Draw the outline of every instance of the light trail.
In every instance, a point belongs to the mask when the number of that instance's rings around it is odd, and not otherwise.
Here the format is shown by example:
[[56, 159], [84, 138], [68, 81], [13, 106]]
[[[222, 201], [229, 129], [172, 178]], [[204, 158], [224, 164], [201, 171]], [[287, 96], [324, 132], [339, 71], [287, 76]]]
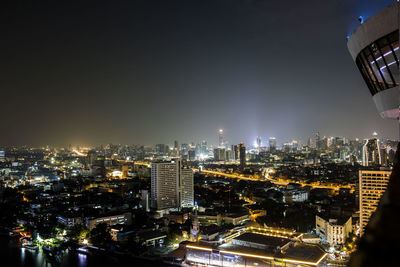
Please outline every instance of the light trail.
[[[261, 178], [252, 177], [241, 175], [226, 173], [217, 171], [207, 170], [202, 169], [201, 173], [229, 178], [243, 180], [251, 181], [266, 182], [270, 182], [277, 185], [284, 186], [288, 185], [290, 183], [296, 183], [302, 186], [309, 186], [313, 188], [330, 189], [337, 191], [341, 189], [350, 189], [351, 192], [354, 192], [355, 188], [351, 185], [335, 185], [327, 184], [309, 183], [299, 182], [294, 180], [280, 181], [273, 179], [269, 176]], [[151, 162], [136, 161], [118, 160], [124, 162], [130, 162], [139, 165], [151, 167]], [[194, 172], [200, 172], [200, 170], [196, 168], [192, 168]]]

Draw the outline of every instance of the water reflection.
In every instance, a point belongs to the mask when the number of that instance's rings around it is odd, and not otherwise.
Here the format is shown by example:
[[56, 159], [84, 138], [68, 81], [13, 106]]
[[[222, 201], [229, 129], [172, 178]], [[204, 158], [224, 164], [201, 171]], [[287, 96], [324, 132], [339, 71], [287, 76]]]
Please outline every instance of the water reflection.
[[80, 253], [78, 253], [79, 265], [81, 267], [86, 267], [87, 265], [87, 255]]
[[70, 266], [89, 267], [112, 266], [150, 266], [154, 267], [161, 266], [167, 266], [159, 262], [155, 262], [137, 259], [127, 256], [115, 256], [104, 253], [102, 254], [98, 254], [88, 255], [69, 250], [66, 250], [63, 255], [61, 263], [55, 264], [47, 261], [46, 258], [41, 249], [37, 250], [31, 250], [27, 248], [21, 248], [20, 241], [15, 238], [11, 238], [7, 236], [0, 236], [0, 266], [26, 267], [25, 266], [40, 267], [44, 266], [51, 267], [65, 267]]

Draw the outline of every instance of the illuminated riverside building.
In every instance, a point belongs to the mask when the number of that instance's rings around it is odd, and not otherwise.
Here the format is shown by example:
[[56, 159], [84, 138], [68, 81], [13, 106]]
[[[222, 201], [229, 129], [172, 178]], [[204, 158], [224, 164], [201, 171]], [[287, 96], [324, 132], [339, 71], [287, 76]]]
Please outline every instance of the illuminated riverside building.
[[349, 51], [357, 66], [371, 94], [381, 118], [398, 119], [399, 115], [399, 98], [400, 82], [399, 59], [400, 55], [399, 46], [399, 3], [396, 2], [371, 17], [361, 24], [350, 36], [347, 43]]
[[363, 234], [364, 230], [367, 225], [370, 218], [377, 208], [381, 197], [386, 190], [391, 172], [386, 170], [359, 170], [359, 187], [360, 215], [360, 223], [361, 235]]
[[130, 212], [124, 212], [124, 213], [108, 215], [104, 215], [100, 217], [92, 217], [86, 218], [86, 222], [85, 224], [86, 226], [90, 231], [95, 228], [98, 224], [103, 223], [107, 224], [109, 226], [119, 224], [123, 224], [130, 225], [132, 222], [132, 213]]
[[153, 162], [151, 165], [151, 206], [158, 210], [179, 208], [186, 207], [193, 207], [194, 202], [193, 173], [192, 169], [188, 168], [182, 166], [182, 160], [175, 160], [177, 161], [165, 162]]
[[322, 248], [317, 245], [313, 245], [283, 237], [269, 236], [261, 234], [251, 233], [245, 233], [232, 239], [232, 242], [220, 245], [206, 242], [190, 242], [186, 244], [186, 250], [185, 263], [191, 265], [220, 266], [257, 266], [261, 267], [266, 266], [285, 266], [289, 267], [306, 266], [324, 266], [327, 254]]

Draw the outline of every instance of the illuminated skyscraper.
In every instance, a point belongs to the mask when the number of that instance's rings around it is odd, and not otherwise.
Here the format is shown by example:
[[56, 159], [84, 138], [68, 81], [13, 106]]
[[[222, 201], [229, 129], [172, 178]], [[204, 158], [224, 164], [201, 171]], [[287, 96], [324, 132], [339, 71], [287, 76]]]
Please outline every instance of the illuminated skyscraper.
[[225, 161], [226, 159], [226, 152], [225, 148], [215, 148], [214, 151], [214, 160], [217, 161]]
[[316, 149], [320, 149], [321, 147], [321, 143], [320, 134], [318, 131], [315, 135], [315, 141]]
[[257, 136], [256, 143], [257, 148], [260, 149], [262, 144], [261, 137]]
[[233, 152], [233, 158], [234, 160], [238, 160], [239, 158], [239, 145], [233, 145], [232, 144], [231, 149]]
[[362, 165], [365, 166], [373, 166], [380, 165], [382, 164], [381, 157], [380, 149], [379, 145], [379, 141], [376, 135], [376, 133], [373, 134], [374, 138], [368, 139], [366, 141], [363, 147], [362, 152]]
[[151, 206], [158, 210], [173, 208], [192, 207], [194, 202], [193, 179], [193, 173], [192, 169], [184, 167], [181, 160], [175, 160], [177, 161], [165, 162], [153, 162], [151, 166]]
[[244, 169], [246, 165], [246, 149], [244, 143], [241, 143], [237, 146], [239, 146], [239, 153], [240, 165], [240, 169], [243, 170], [244, 170]]
[[380, 199], [387, 187], [389, 181], [390, 171], [382, 170], [359, 170], [359, 189], [360, 222], [360, 226], [361, 234], [363, 234], [365, 228], [372, 214], [377, 208]]
[[310, 149], [311, 148], [313, 147], [313, 142], [311, 136], [308, 140], [307, 145]]
[[175, 140], [174, 143], [174, 154], [177, 158], [179, 155], [179, 145], [177, 140]]
[[274, 152], [276, 149], [276, 138], [274, 137], [270, 137], [269, 140], [269, 148], [270, 152]]
[[225, 145], [223, 134], [223, 129], [220, 129], [218, 132], [218, 144], [220, 148], [224, 147]]
[[207, 155], [207, 151], [208, 153], [207, 148], [207, 141], [204, 141], [203, 139], [201, 146], [201, 152], [204, 156]]

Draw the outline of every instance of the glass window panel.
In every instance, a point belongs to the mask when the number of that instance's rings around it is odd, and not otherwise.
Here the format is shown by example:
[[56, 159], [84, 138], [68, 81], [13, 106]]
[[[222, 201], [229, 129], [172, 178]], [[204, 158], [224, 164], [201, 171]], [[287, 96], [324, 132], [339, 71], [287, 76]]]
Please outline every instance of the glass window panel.
[[399, 34], [398, 31], [396, 31], [392, 33], [387, 36], [387, 39], [389, 43], [393, 43], [398, 42], [399, 38]]
[[393, 54], [394, 53], [386, 53], [385, 59], [388, 66], [387, 70], [385, 67], [384, 71], [386, 72], [390, 71], [394, 80], [395, 80], [396, 84], [391, 85], [393, 86], [397, 86], [399, 84], [400, 78], [400, 74], [396, 60]]
[[377, 77], [375, 73], [371, 68], [370, 60], [367, 60], [361, 52], [360, 57], [361, 61], [362, 60], [365, 67], [372, 81], [372, 83], [377, 92], [383, 90], [384, 86], [383, 88], [382, 86], [377, 79]]
[[365, 66], [362, 61], [361, 57], [359, 57], [356, 59], [356, 63], [361, 73], [363, 78], [367, 85], [372, 95], [376, 94], [378, 91], [375, 87], [375, 85], [372, 80]]
[[399, 31], [395, 31], [390, 34], [383, 37], [361, 51], [357, 58], [356, 63], [360, 71], [372, 94], [373, 95], [380, 91], [396, 86], [400, 86], [400, 80], [399, 61], [400, 57], [399, 38]]

